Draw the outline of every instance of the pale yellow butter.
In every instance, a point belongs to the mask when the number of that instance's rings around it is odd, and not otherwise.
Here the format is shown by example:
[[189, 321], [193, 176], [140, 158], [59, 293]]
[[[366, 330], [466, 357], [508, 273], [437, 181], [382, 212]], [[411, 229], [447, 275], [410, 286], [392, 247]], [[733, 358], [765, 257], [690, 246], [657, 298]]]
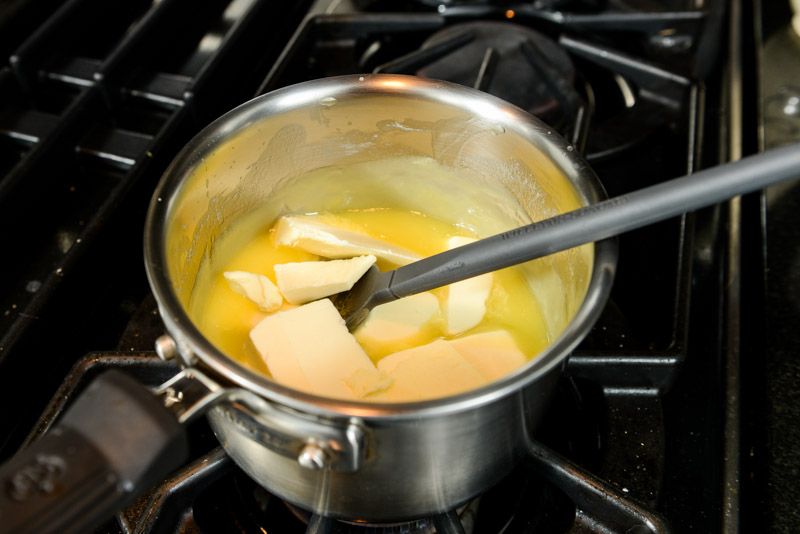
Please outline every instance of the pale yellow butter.
[[393, 385], [394, 379], [386, 374], [373, 368], [372, 369], [360, 368], [352, 375], [344, 380], [345, 383], [357, 398], [362, 398], [377, 392], [386, 390]]
[[283, 296], [289, 303], [298, 304], [323, 298], [350, 289], [376, 261], [376, 256], [368, 255], [344, 260], [313, 261], [279, 264], [274, 266], [274, 270], [278, 287]]
[[374, 373], [375, 383], [380, 383], [382, 379], [371, 360], [346, 328], [345, 323], [329, 299], [323, 299], [286, 311], [276, 313], [265, 318], [249, 333], [251, 339], [275, 380], [288, 386], [323, 396], [350, 399], [357, 398], [357, 394], [347, 385], [357, 373]]
[[511, 335], [505, 331], [498, 330], [489, 332], [479, 333], [448, 341], [451, 345], [490, 382], [508, 374], [525, 364], [526, 358]]
[[[494, 280], [492, 272], [450, 284], [448, 288], [444, 309], [447, 335], [456, 335], [466, 331], [478, 325], [486, 314], [486, 302], [489, 296]], [[473, 238], [457, 236], [448, 239], [448, 250], [456, 248], [477, 241]]]
[[365, 321], [354, 334], [359, 342], [373, 352], [383, 353], [400, 348], [405, 348], [415, 342], [419, 343], [419, 339], [423, 332], [424, 327], [440, 315], [439, 299], [430, 292], [424, 292], [378, 306], [373, 309]]
[[378, 369], [393, 379], [394, 383], [385, 391], [372, 396], [373, 400], [397, 401], [413, 401], [447, 396], [476, 388], [486, 383], [484, 376], [445, 340], [438, 340], [428, 344], [398, 352], [384, 358], [378, 364]]
[[325, 224], [317, 220], [312, 216], [284, 216], [277, 222], [275, 237], [276, 244], [283, 246], [297, 247], [317, 255], [332, 259], [347, 258], [360, 255], [372, 255], [398, 265], [404, 265], [420, 259], [418, 255], [412, 252], [362, 233]]
[[279, 309], [283, 303], [283, 299], [277, 287], [265, 275], [243, 271], [228, 271], [223, 274], [228, 283], [229, 287], [235, 292], [247, 298], [258, 306], [262, 311], [269, 312]]

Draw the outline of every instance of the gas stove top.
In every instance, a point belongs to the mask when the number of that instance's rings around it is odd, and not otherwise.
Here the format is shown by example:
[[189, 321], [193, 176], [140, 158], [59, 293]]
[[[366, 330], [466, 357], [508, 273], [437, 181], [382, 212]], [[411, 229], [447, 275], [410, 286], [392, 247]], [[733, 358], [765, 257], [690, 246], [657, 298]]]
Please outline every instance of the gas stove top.
[[[0, 112], [0, 243], [6, 251], [0, 295], [0, 394], [7, 407], [0, 417], [3, 458], [43, 433], [85, 383], [103, 369], [121, 368], [153, 387], [177, 371], [150, 351], [162, 328], [144, 277], [141, 244], [144, 211], [157, 180], [178, 149], [210, 120], [251, 97], [304, 80], [340, 74], [390, 72], [445, 79], [496, 94], [540, 117], [584, 153], [612, 197], [726, 160], [730, 122], [725, 69], [732, 59], [722, 31], [731, 12], [723, 2], [543, 0], [531, 2], [449, 1], [345, 1], [293, 2], [276, 6], [257, 0], [126, 2], [123, 6], [95, 0], [19, 1], [0, 6], [0, 50], [9, 60], [0, 71], [0, 86], [6, 96]], [[737, 424], [735, 362], [736, 310], [731, 307], [731, 239], [728, 208], [720, 206], [622, 235], [618, 272], [611, 299], [598, 323], [568, 362], [549, 416], [535, 434], [528, 459], [511, 477], [459, 510], [406, 524], [374, 526], [328, 520], [291, 507], [252, 482], [226, 457], [204, 421], [189, 427], [193, 460], [101, 528], [100, 532], [618, 532], [719, 532], [737, 518], [739, 486], [730, 429]], [[26, 387], [25, 404], [19, 403], [18, 384]]]

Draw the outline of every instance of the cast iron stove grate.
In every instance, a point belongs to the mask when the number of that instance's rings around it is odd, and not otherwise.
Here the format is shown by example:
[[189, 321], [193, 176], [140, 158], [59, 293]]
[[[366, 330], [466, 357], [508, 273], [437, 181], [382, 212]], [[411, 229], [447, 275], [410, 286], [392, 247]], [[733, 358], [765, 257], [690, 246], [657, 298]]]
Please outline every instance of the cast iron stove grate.
[[[70, 0], [55, 8], [48, 2], [27, 1], [19, 9], [28, 33], [20, 33], [20, 42], [8, 45], [6, 66], [0, 65], [0, 244], [3, 253], [0, 292], [0, 399], [12, 403], [13, 383], [31, 383], [35, 374], [37, 386], [52, 393], [79, 355], [99, 346], [113, 346], [146, 287], [142, 266], [141, 235], [144, 213], [157, 178], [182, 144], [206, 122], [249, 97], [269, 64], [273, 61], [309, 5], [296, 1], [280, 22], [272, 20], [268, 2], [249, 0], [216, 0], [199, 4], [184, 0], [109, 2], [94, 0]], [[2, 450], [7, 456], [18, 444], [44, 402], [31, 399], [30, 410], [0, 414], [3, 435]], [[51, 354], [44, 366], [29, 354], [43, 351]], [[249, 56], [252, 49], [259, 49], [258, 57]], [[230, 78], [241, 81], [231, 88]]]
[[[331, 12], [329, 2], [317, 2], [301, 22], [309, 3], [297, 2], [276, 12], [268, 2], [257, 0], [217, 0], [198, 6], [186, 0], [135, 1], [118, 8], [98, 0], [70, 0], [52, 12], [54, 2], [27, 0], [18, 12], [19, 29], [0, 33], [0, 50], [11, 59], [0, 71], [0, 89], [6, 97], [0, 111], [0, 245], [14, 253], [1, 267], [5, 282], [0, 292], [0, 401], [13, 403], [17, 383], [31, 384], [27, 404], [0, 417], [6, 457], [16, 449], [57, 387], [56, 400], [32, 435], [42, 431], [57, 414], [67, 396], [102, 366], [124, 367], [153, 385], [174, 371], [148, 353], [90, 355], [65, 377], [82, 353], [119, 344], [119, 350], [149, 350], [159, 326], [152, 302], [140, 303], [147, 291], [141, 267], [141, 219], [153, 185], [180, 145], [205, 123], [255, 93], [315, 77], [398, 67], [397, 60], [420, 60], [419, 51], [439, 31], [466, 38], [461, 29], [478, 20], [523, 26], [560, 45], [575, 66], [575, 93], [585, 113], [564, 121], [561, 132], [580, 146], [586, 129], [588, 157], [612, 196], [691, 171], [701, 165], [701, 147], [708, 149], [704, 83], [719, 35], [716, 2], [702, 2], [701, 9], [681, 10], [682, 3], [665, 2], [663, 10], [617, 10], [622, 2], [443, 3], [444, 8], [421, 7], [415, 13], [385, 13], [377, 2], [368, 13]], [[569, 423], [540, 436], [546, 446], [581, 466], [573, 469], [558, 456], [549, 469], [564, 468], [558, 476], [581, 475], [574, 485], [544, 484], [555, 502], [567, 505], [566, 519], [556, 512], [554, 531], [595, 531], [622, 518], [661, 532], [658, 520], [630, 503], [636, 500], [662, 513], [674, 527], [715, 530], [716, 476], [706, 465], [720, 438], [712, 419], [716, 413], [714, 317], [718, 316], [718, 221], [703, 214], [671, 221], [622, 237], [619, 274], [608, 309], [571, 361], [562, 390], [581, 392], [582, 404], [597, 408], [575, 425], [593, 428], [592, 438], [571, 439]], [[206, 425], [192, 426], [195, 460], [119, 517], [126, 532], [197, 532], [208, 520], [228, 517], [239, 531], [265, 518], [256, 505], [243, 511], [213, 495], [247, 491], [248, 481], [218, 449]], [[513, 523], [478, 524], [478, 532], [524, 532], [543, 525], [517, 515]], [[622, 503], [602, 510], [564, 495], [570, 488], [584, 495], [618, 495]], [[494, 73], [491, 46], [483, 48], [473, 83], [488, 89]], [[522, 477], [538, 481], [549, 478], [532, 467]], [[327, 521], [313, 520], [314, 529], [331, 526]], [[504, 502], [488, 493], [481, 501]], [[592, 130], [605, 127], [605, 136], [592, 135]], [[538, 70], [556, 68], [545, 61]]]
[[[367, 72], [413, 74], [460, 83], [495, 94], [539, 116], [579, 147], [583, 147], [590, 162], [607, 158], [637, 147], [650, 138], [658, 128], [677, 120], [691, 93], [690, 66], [684, 62], [681, 70], [673, 71], [641, 57], [562, 29], [570, 27], [541, 20], [540, 11], [536, 10], [529, 16], [515, 15], [512, 22], [501, 16], [499, 20], [451, 8], [439, 14], [419, 13], [319, 14], [306, 19], [259, 89], [261, 93], [310, 78]], [[675, 21], [666, 16], [661, 22], [665, 26]], [[532, 21], [536, 27], [522, 26]]]

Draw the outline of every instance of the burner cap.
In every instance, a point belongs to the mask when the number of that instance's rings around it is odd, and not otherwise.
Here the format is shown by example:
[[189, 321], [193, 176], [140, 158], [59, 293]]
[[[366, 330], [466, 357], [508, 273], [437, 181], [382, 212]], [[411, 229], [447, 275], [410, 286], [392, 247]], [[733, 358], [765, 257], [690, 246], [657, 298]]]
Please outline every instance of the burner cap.
[[416, 74], [429, 78], [445, 80], [480, 89], [512, 103], [538, 117], [557, 129], [568, 128], [573, 124], [580, 98], [574, 87], [575, 68], [568, 54], [548, 37], [531, 29], [511, 23], [482, 21], [454, 25], [436, 33], [423, 43], [422, 50], [445, 46], [448, 42], [463, 41], [463, 45], [454, 47], [451, 51], [419, 69]]

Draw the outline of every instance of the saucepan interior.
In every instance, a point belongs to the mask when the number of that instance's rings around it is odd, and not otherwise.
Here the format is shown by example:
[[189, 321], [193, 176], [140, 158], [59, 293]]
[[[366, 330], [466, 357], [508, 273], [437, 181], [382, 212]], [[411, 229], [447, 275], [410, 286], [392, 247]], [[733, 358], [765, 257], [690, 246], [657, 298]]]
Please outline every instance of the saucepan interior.
[[[186, 147], [161, 182], [149, 216], [146, 244], [148, 274], [166, 325], [178, 339], [179, 348], [239, 385], [293, 407], [306, 410], [310, 405], [333, 412], [364, 413], [364, 403], [326, 399], [287, 388], [227, 357], [205, 339], [193, 320], [203, 301], [202, 290], [231, 251], [252, 236], [240, 228], [262, 231], [281, 215], [360, 208], [390, 207], [421, 212], [487, 236], [590, 204], [603, 194], [592, 172], [574, 152], [545, 125], [505, 102], [459, 86], [411, 77], [379, 75], [373, 76], [331, 78], [290, 87], [251, 101], [213, 123]], [[598, 272], [597, 266], [613, 272], [613, 248], [603, 243], [579, 247], [523, 265], [531, 288], [544, 313], [547, 331], [553, 341], [549, 349], [509, 378], [457, 397], [399, 406], [369, 405], [368, 414], [384, 415], [489, 399], [519, 388], [559, 364], [590, 327], [608, 292], [610, 274]], [[315, 179], [311, 170], [384, 160], [408, 162], [407, 170], [392, 173], [391, 178], [367, 180], [344, 173], [334, 178]], [[458, 175], [458, 183], [421, 174], [419, 162], [431, 159]], [[235, 237], [229, 232], [234, 224], [240, 229]]]

